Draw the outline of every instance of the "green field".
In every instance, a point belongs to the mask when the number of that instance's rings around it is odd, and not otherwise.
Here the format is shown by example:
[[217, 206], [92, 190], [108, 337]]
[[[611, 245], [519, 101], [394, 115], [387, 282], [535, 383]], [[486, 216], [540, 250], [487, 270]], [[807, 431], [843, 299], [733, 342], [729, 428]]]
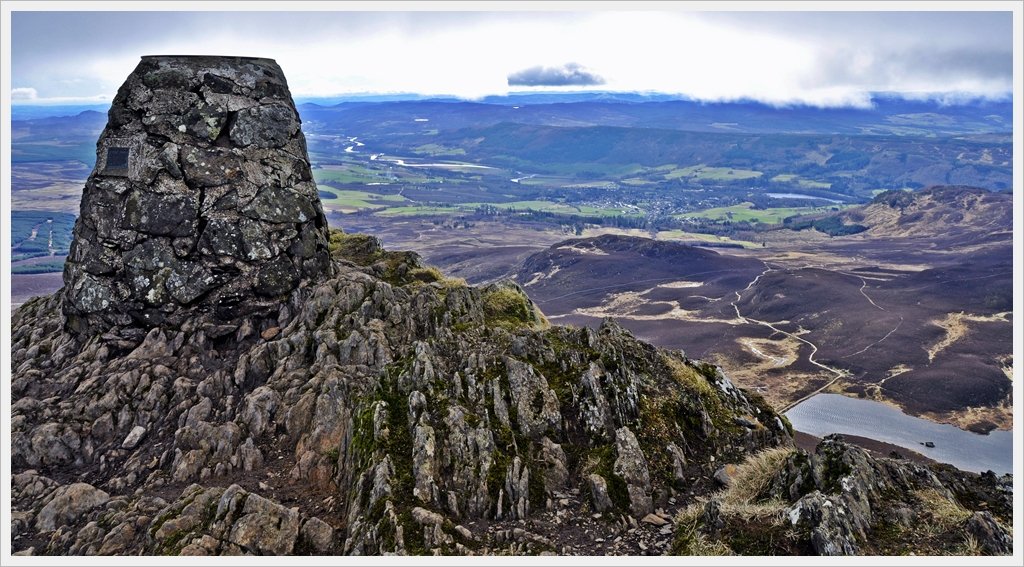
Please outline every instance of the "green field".
[[816, 181], [804, 179], [799, 179], [798, 183], [801, 187], [813, 189], [831, 189], [831, 183], [825, 182]]
[[634, 209], [608, 208], [603, 208], [586, 205], [580, 205], [576, 207], [581, 215], [588, 216], [613, 217], [614, 216], [643, 216], [645, 214]]
[[716, 181], [729, 181], [749, 179], [760, 177], [764, 174], [759, 171], [736, 168], [722, 167], [709, 167], [701, 164], [681, 168], [677, 168], [665, 174], [665, 179], [668, 180], [687, 178]]
[[571, 176], [538, 175], [533, 177], [524, 178], [519, 181], [519, 184], [525, 186], [554, 186], [566, 188], [584, 189], [587, 188], [616, 189], [616, 185], [614, 181], [601, 179], [589, 180], [585, 180]]
[[746, 202], [738, 205], [714, 208], [674, 215], [677, 218], [704, 218], [714, 220], [730, 220], [734, 222], [758, 222], [770, 224], [777, 224], [787, 217], [797, 215], [829, 212], [836, 205], [817, 207], [775, 207], [758, 210], [753, 209], [753, 203]]
[[471, 210], [483, 205], [489, 205], [502, 210], [511, 208], [520, 211], [532, 210], [533, 211], [572, 215], [607, 217], [616, 216], [638, 216], [642, 214], [632, 210], [610, 207], [597, 207], [589, 205], [577, 205], [550, 201], [532, 200], [530, 201], [519, 201], [495, 203], [466, 203], [459, 205], [462, 209]]
[[378, 209], [390, 206], [394, 204], [406, 202], [405, 198], [400, 195], [389, 195], [377, 194], [365, 191], [349, 190], [341, 190], [325, 185], [318, 185], [318, 191], [335, 195], [335, 197], [324, 198], [321, 194], [321, 201], [325, 209], [332, 210], [340, 210], [344, 212], [353, 212], [357, 210], [372, 209]]
[[413, 148], [413, 152], [422, 155], [436, 156], [457, 155], [466, 155], [466, 151], [463, 148], [447, 147], [434, 143], [429, 143]]
[[318, 184], [329, 182], [345, 184], [358, 183], [380, 182], [386, 179], [386, 172], [378, 170], [373, 170], [363, 166], [351, 164], [340, 166], [325, 166], [313, 170], [313, 174], [314, 178]]
[[640, 178], [635, 177], [631, 178], [623, 179], [619, 182], [625, 185], [637, 187], [642, 186], [654, 185], [656, 182]]
[[647, 172], [650, 168], [637, 163], [624, 164], [620, 163], [588, 162], [580, 163], [572, 162], [543, 163], [543, 168], [547, 174], [552, 176], [573, 178], [577, 181], [596, 180], [601, 179], [629, 177]]
[[457, 178], [447, 179], [443, 177], [433, 177], [426, 175], [421, 171], [407, 169], [397, 165], [391, 166], [384, 162], [377, 162], [381, 164], [371, 168], [357, 163], [346, 161], [344, 165], [326, 165], [313, 170], [313, 176], [318, 184], [332, 183], [341, 185], [378, 183], [385, 182], [400, 182], [414, 184], [437, 183], [444, 182], [454, 184], [466, 183], [465, 179]]

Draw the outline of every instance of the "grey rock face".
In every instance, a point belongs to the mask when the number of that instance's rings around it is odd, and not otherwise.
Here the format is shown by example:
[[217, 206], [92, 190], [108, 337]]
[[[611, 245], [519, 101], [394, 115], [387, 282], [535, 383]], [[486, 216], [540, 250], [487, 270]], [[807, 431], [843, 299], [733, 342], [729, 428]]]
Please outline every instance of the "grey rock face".
[[[768, 468], [769, 456], [762, 455], [733, 469], [730, 487], [712, 496], [695, 515], [692, 509], [683, 521], [692, 521], [701, 537], [712, 538], [738, 555], [774, 553], [811, 554], [827, 556], [915, 554], [922, 555], [1009, 554], [1012, 543], [1010, 531], [1004, 524], [1013, 506], [1002, 498], [1003, 487], [1011, 478], [965, 473], [948, 466], [926, 466], [906, 460], [876, 456], [859, 447], [849, 445], [838, 436], [830, 436], [821, 441], [812, 454], [796, 449]], [[696, 552], [693, 534], [681, 533], [676, 541], [676, 553]], [[744, 515], [752, 506], [763, 507], [760, 519]], [[761, 490], [750, 491], [750, 481], [758, 476]], [[971, 512], [971, 507], [981, 507], [989, 510]]]
[[121, 87], [109, 113], [108, 123], [98, 142], [96, 166], [84, 188], [82, 204], [64, 274], [65, 286], [63, 308], [70, 329], [80, 332], [102, 332], [114, 327], [178, 327], [197, 316], [216, 324], [246, 316], [268, 315], [302, 281], [328, 273], [327, 225], [312, 176], [299, 119], [280, 68], [272, 60], [235, 57], [146, 56]]
[[650, 477], [646, 459], [633, 432], [628, 427], [623, 427], [616, 430], [616, 446], [618, 457], [614, 464], [615, 473], [622, 477], [627, 484], [631, 511], [636, 517], [642, 517], [650, 513], [654, 509], [650, 493], [651, 489]]
[[991, 513], [984, 511], [975, 512], [967, 521], [965, 527], [966, 531], [974, 537], [983, 551], [993, 555], [1012, 555], [1013, 545], [1011, 534], [994, 519]]

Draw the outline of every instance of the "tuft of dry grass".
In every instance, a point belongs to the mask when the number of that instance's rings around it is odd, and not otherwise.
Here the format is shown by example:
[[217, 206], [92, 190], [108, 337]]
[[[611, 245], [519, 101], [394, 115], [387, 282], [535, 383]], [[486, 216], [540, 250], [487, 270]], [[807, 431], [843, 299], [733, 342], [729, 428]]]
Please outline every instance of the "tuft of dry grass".
[[760, 494], [766, 490], [775, 474], [780, 470], [783, 464], [795, 451], [792, 447], [777, 447], [764, 450], [751, 456], [745, 461], [736, 467], [731, 485], [722, 495], [722, 503], [737, 506], [748, 506], [754, 504]]
[[678, 555], [701, 556], [730, 556], [735, 554], [729, 546], [719, 539], [711, 539], [699, 530], [699, 522], [707, 499], [701, 499], [683, 509], [675, 517], [676, 534], [673, 544], [672, 553]]
[[688, 550], [690, 555], [697, 556], [734, 556], [735, 554], [730, 547], [720, 540], [708, 538], [705, 534], [699, 532], [694, 534]]
[[984, 555], [984, 550], [982, 549], [980, 544], [972, 534], [965, 534], [961, 550], [957, 553], [958, 555], [973, 556], [979, 556]]
[[465, 279], [446, 276], [437, 268], [433, 266], [414, 267], [409, 273], [409, 277], [415, 282], [426, 283], [438, 283], [446, 289], [452, 289], [458, 287], [465, 287], [468, 285]]
[[[714, 556], [735, 555], [733, 548], [727, 543], [728, 537], [721, 539], [710, 538], [700, 530], [700, 520], [708, 499], [701, 498], [680, 511], [675, 517], [676, 535], [674, 540], [672, 552], [679, 555]], [[728, 523], [757, 524], [761, 526], [782, 526], [786, 520], [786, 505], [780, 501], [774, 500], [758, 503], [730, 503], [723, 500], [723, 492], [710, 496], [719, 503], [721, 516]]]
[[942, 533], [964, 522], [973, 514], [955, 501], [934, 489], [929, 489], [915, 491], [915, 495], [922, 505], [931, 515], [931, 521], [926, 524], [926, 529], [933, 533]]

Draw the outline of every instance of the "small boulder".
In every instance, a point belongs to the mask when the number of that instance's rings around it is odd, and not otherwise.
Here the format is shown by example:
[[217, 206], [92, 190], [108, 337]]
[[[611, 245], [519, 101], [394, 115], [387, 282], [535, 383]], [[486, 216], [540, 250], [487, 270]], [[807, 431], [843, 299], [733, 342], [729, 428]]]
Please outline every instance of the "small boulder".
[[732, 464], [728, 464], [717, 469], [712, 478], [722, 486], [727, 488], [732, 485], [737, 469], [736, 465]]
[[275, 502], [254, 494], [249, 494], [245, 501], [241, 518], [231, 527], [229, 539], [244, 549], [263, 554], [280, 555], [291, 554], [299, 534], [300, 518], [298, 508], [289, 509]]
[[37, 518], [36, 526], [39, 531], [44, 532], [52, 531], [59, 527], [78, 520], [85, 513], [106, 503], [110, 499], [109, 494], [86, 483], [76, 483], [71, 485], [61, 487], [55, 490], [51, 499], [40, 511]]
[[422, 525], [441, 525], [444, 521], [444, 517], [439, 514], [420, 507], [414, 507], [411, 512], [413, 520]]
[[655, 514], [651, 513], [642, 518], [641, 522], [656, 526], [663, 526], [669, 523], [668, 521], [661, 517]]
[[131, 450], [135, 448], [146, 434], [147, 430], [144, 426], [135, 426], [126, 437], [121, 445], [123, 449]]
[[280, 327], [271, 327], [265, 330], [261, 333], [261, 337], [265, 340], [269, 341], [275, 337], [280, 333]]
[[594, 507], [597, 511], [602, 512], [609, 510], [613, 508], [613, 504], [608, 494], [607, 485], [606, 481], [602, 476], [595, 474], [588, 475], [588, 482]]
[[324, 553], [330, 550], [334, 537], [334, 528], [330, 525], [316, 517], [312, 517], [305, 521], [302, 526], [300, 532], [301, 539], [311, 548], [315, 551], [320, 553]]
[[474, 538], [472, 532], [467, 528], [461, 525], [455, 525], [454, 529], [461, 537], [467, 540], [473, 540]]

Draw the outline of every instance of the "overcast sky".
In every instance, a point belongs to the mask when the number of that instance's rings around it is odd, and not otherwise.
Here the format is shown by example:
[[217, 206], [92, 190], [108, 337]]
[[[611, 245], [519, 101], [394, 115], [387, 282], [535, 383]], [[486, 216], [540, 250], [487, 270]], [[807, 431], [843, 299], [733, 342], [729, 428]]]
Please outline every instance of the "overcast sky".
[[914, 95], [1007, 97], [1012, 91], [1012, 21], [1011, 12], [729, 12], [584, 11], [551, 13], [519, 12], [13, 12], [11, 41], [13, 102], [73, 102], [109, 100], [143, 54], [224, 54], [269, 57], [281, 64], [295, 97], [327, 96], [348, 93], [392, 93], [447, 94], [471, 98], [514, 91], [553, 89], [574, 90], [653, 91], [682, 94], [705, 100], [753, 99], [774, 104], [864, 105], [873, 91]]

